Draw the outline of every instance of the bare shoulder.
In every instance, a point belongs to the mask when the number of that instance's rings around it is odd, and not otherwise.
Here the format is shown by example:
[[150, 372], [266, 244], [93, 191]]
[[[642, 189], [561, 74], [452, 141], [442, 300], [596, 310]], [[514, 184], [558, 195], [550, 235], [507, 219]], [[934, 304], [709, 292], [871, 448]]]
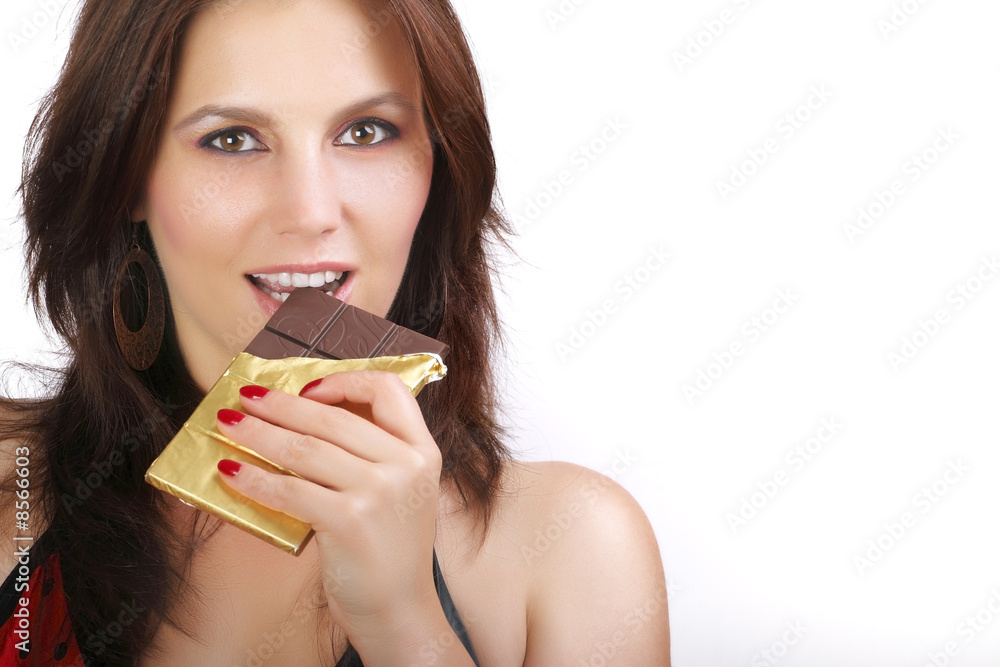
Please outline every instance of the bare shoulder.
[[509, 522], [515, 523], [523, 563], [528, 564], [528, 650], [525, 665], [588, 664], [592, 655], [602, 655], [606, 664], [669, 665], [669, 637], [665, 580], [660, 552], [651, 525], [639, 504], [623, 487], [603, 474], [565, 462], [515, 463], [510, 472]]
[[533, 463], [516, 463], [511, 466], [510, 475], [511, 503], [516, 506], [517, 521], [523, 540], [527, 540], [523, 548], [525, 559], [535, 555], [542, 570], [546, 569], [542, 555], [556, 549], [560, 555], [558, 567], [563, 568], [567, 563], [564, 559], [583, 547], [591, 557], [580, 558], [578, 565], [585, 566], [602, 554], [613, 555], [622, 548], [622, 539], [629, 541], [629, 552], [641, 547], [658, 562], [660, 557], [654, 534], [645, 513], [629, 492], [612, 479], [591, 469], [567, 462], [550, 461]]

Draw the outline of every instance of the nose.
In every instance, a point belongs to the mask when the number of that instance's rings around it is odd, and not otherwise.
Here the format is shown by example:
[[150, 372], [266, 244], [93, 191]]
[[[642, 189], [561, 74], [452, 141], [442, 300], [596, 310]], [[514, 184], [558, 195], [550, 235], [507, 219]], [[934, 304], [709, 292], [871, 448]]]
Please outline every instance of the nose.
[[344, 203], [341, 193], [343, 184], [338, 177], [336, 164], [324, 151], [322, 145], [309, 147], [300, 147], [288, 150], [278, 162], [273, 182], [266, 186], [272, 190], [275, 204], [270, 213], [270, 223], [274, 233], [307, 237], [314, 237], [333, 232], [342, 225]]

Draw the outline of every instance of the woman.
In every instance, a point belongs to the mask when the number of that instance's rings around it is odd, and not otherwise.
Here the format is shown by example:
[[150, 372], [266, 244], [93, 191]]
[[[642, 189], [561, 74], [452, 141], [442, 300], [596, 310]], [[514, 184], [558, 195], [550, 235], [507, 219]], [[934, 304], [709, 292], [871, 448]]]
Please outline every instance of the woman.
[[[669, 654], [664, 578], [654, 536], [642, 511], [622, 488], [596, 473], [569, 464], [512, 462], [497, 422], [490, 354], [498, 333], [488, 250], [507, 228], [492, 202], [495, 170], [481, 90], [462, 30], [447, 0], [360, 3], [353, 0], [134, 0], [111, 3], [86, 1], [62, 74], [31, 130], [23, 185], [31, 296], [69, 346], [70, 363], [47, 401], [5, 404], [5, 537], [31, 546], [30, 556], [6, 556], [6, 649], [35, 664], [70, 664], [78, 652], [95, 664], [192, 665], [250, 664], [667, 665]], [[222, 433], [301, 474], [299, 480], [220, 460], [218, 475], [241, 494], [313, 524], [315, 538], [296, 559], [143, 483], [144, 471], [222, 372], [277, 308], [292, 282], [310, 280], [344, 300], [450, 344], [449, 376], [414, 399], [393, 375], [359, 372], [327, 375], [300, 396], [248, 387], [241, 391], [242, 410], [218, 416]], [[28, 630], [18, 621], [21, 567], [32, 569]], [[163, 336], [157, 334], [159, 279], [165, 296]], [[353, 415], [347, 403], [370, 410], [372, 422]], [[146, 281], [129, 268], [149, 257]]]

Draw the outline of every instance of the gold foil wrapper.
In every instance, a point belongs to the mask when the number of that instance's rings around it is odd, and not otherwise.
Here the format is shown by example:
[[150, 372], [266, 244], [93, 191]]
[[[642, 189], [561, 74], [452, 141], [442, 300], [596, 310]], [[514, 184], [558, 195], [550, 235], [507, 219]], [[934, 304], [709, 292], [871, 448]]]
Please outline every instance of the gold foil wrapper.
[[252, 384], [296, 394], [310, 381], [330, 374], [351, 370], [377, 370], [397, 373], [415, 396], [426, 384], [443, 378], [448, 369], [437, 355], [423, 354], [362, 359], [336, 360], [291, 357], [275, 360], [263, 359], [244, 352], [237, 356], [181, 429], [146, 472], [145, 478], [148, 483], [199, 509], [219, 517], [294, 555], [298, 556], [313, 534], [310, 525], [244, 497], [220, 481], [217, 463], [224, 458], [251, 464], [273, 473], [296, 474], [223, 436], [216, 427], [218, 410], [224, 408], [240, 410], [239, 387]]

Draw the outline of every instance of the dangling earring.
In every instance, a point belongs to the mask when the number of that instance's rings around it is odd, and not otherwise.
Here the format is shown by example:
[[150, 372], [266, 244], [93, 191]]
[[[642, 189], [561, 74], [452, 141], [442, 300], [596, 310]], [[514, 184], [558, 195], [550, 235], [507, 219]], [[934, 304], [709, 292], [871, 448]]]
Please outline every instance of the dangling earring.
[[[157, 356], [161, 345], [165, 324], [165, 302], [163, 288], [158, 269], [149, 254], [139, 246], [137, 241], [133, 238], [132, 246], [119, 268], [114, 286], [113, 307], [114, 326], [119, 346], [128, 364], [137, 371], [145, 370], [150, 367]], [[138, 331], [132, 331], [127, 325], [122, 313], [121, 298], [127, 271], [131, 264], [137, 264], [145, 274], [147, 290], [145, 321]]]

